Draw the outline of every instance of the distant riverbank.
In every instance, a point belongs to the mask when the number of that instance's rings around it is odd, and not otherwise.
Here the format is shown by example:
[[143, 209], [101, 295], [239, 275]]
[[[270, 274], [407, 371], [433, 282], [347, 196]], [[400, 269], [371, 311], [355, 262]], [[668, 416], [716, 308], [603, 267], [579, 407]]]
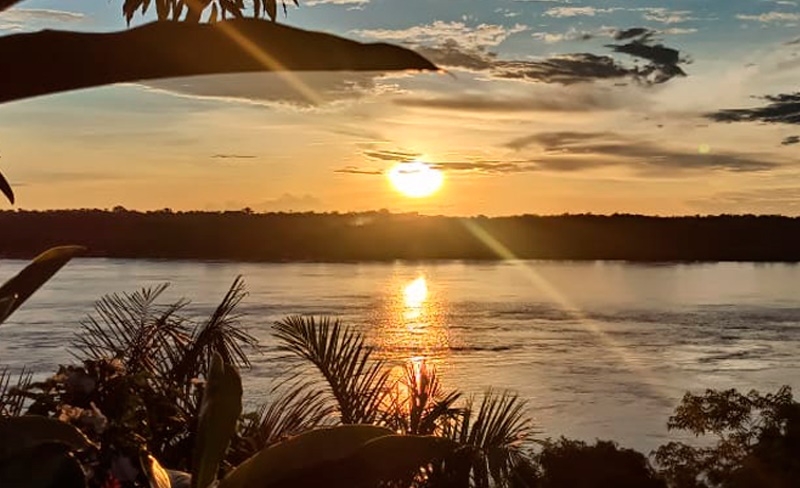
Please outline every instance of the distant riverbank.
[[283, 262], [300, 261], [329, 262], [414, 260], [488, 260], [511, 259], [664, 261], [800, 261], [800, 219], [794, 217], [737, 215], [682, 217], [655, 217], [632, 215], [589, 215], [486, 217], [467, 218], [388, 213], [384, 211], [357, 213], [281, 213], [257, 214], [247, 211], [210, 212], [130, 211], [118, 208], [114, 210], [0, 211], [0, 258], [28, 258], [51, 246], [63, 244], [81, 244], [88, 248], [86, 256], [100, 257]]

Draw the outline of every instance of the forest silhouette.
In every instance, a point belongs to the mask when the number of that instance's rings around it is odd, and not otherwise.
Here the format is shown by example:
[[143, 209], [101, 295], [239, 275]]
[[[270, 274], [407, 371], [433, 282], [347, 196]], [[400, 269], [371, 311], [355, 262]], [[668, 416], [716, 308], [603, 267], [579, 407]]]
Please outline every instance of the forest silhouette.
[[113, 210], [0, 211], [0, 256], [8, 258], [28, 258], [49, 247], [67, 242], [87, 247], [85, 256], [123, 258], [208, 259], [255, 261], [361, 261], [454, 259], [475, 260], [519, 259], [672, 261], [800, 261], [800, 219], [795, 217], [742, 215], [664, 217], [618, 214], [607, 216], [587, 214], [553, 216], [469, 217], [425, 216], [412, 213], [395, 214], [384, 210], [358, 213], [254, 213], [249, 210], [216, 212], [131, 211], [118, 207]]

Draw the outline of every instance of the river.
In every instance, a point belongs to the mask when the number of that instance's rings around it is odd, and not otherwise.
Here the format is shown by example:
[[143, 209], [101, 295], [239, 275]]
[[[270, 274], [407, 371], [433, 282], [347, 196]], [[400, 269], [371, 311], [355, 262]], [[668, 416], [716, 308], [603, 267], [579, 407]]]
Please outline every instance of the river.
[[[436, 365], [447, 386], [477, 394], [489, 387], [516, 391], [526, 399], [540, 437], [563, 435], [583, 439], [612, 438], [627, 446], [647, 451], [675, 436], [666, 431], [667, 418], [686, 391], [700, 392], [706, 388], [775, 389], [785, 384], [800, 388], [800, 266], [789, 264], [723, 263], [695, 264], [633, 264], [618, 262], [555, 262], [543, 261], [380, 263], [331, 264], [313, 263], [280, 264], [102, 259], [75, 259], [0, 328], [0, 362], [14, 369], [27, 365], [41, 375], [72, 359], [67, 346], [100, 295], [171, 282], [163, 302], [189, 298], [191, 314], [207, 314], [219, 301], [237, 274], [244, 277], [249, 293], [241, 307], [244, 324], [266, 345], [263, 353], [254, 357], [254, 369], [245, 372], [245, 387], [250, 404], [263, 399], [273, 379], [284, 374], [286, 366], [269, 334], [272, 322], [293, 314], [333, 316], [362, 330], [381, 355], [393, 361], [424, 360]], [[24, 265], [24, 261], [0, 260], [0, 281], [9, 278]]]

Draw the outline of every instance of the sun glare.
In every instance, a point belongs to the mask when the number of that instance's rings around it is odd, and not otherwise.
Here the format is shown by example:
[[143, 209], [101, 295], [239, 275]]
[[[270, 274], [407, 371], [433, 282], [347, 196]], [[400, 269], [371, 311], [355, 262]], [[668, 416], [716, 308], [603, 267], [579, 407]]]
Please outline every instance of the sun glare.
[[405, 305], [409, 308], [417, 309], [422, 307], [427, 299], [428, 293], [427, 283], [424, 276], [421, 276], [406, 285], [403, 291]]
[[394, 188], [404, 195], [409, 197], [416, 198], [426, 197], [431, 195], [441, 188], [444, 181], [444, 175], [442, 171], [420, 161], [414, 161], [399, 163], [390, 169], [387, 176]]

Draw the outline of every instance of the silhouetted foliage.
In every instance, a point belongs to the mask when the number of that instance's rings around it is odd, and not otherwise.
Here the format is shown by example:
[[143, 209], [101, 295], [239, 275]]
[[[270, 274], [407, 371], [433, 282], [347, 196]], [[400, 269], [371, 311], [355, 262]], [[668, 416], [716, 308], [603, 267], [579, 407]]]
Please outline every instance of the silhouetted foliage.
[[202, 379], [207, 377], [212, 355], [227, 359], [227, 364], [249, 365], [245, 350], [255, 346], [255, 339], [239, 326], [234, 309], [243, 295], [242, 281], [237, 278], [217, 309], [204, 321], [191, 320], [184, 315], [185, 300], [166, 305], [157, 302], [166, 285], [129, 294], [106, 296], [97, 303], [95, 313], [84, 321], [72, 345], [80, 363], [61, 367], [55, 375], [38, 382], [22, 381], [22, 385], [9, 391], [28, 399], [26, 413], [56, 418], [75, 425], [103, 449], [82, 459], [93, 471], [92, 480], [99, 486], [110, 472], [116, 479], [133, 483], [143, 482], [144, 472], [137, 467], [142, 449], [174, 469], [189, 470], [203, 387]]
[[749, 261], [800, 261], [800, 217], [732, 215], [663, 218], [620, 214], [609, 216], [589, 215], [486, 217], [463, 218], [375, 212], [345, 214], [289, 213], [252, 214], [240, 211], [214, 212], [130, 211], [118, 210], [0, 211], [0, 257], [30, 257], [39, 249], [66, 241], [87, 246], [89, 256], [122, 258], [229, 259], [249, 261], [335, 261], [417, 259], [499, 259], [513, 257], [524, 259], [619, 259], [637, 261], [744, 260]]
[[[278, 0], [253, 0], [252, 4], [246, 5], [244, 0], [152, 0], [124, 0], [123, 7], [123, 14], [128, 24], [139, 11], [144, 16], [148, 11], [151, 3], [155, 3], [155, 10], [159, 21], [165, 21], [170, 20], [175, 21], [200, 22], [204, 12], [208, 10], [210, 14], [204, 19], [211, 23], [229, 18], [243, 18], [248, 9], [252, 12], [252, 16], [256, 18], [267, 16], [273, 21], [277, 21]], [[281, 4], [285, 15], [287, 12], [287, 1], [281, 0]], [[295, 6], [299, 6], [298, 0], [292, 0]]]
[[717, 443], [708, 447], [698, 447], [672, 441], [656, 450], [655, 458], [671, 485], [677, 488], [699, 488], [704, 487], [745, 488], [767, 487], [778, 488], [795, 487], [800, 479], [800, 403], [794, 401], [790, 387], [783, 387], [773, 394], [761, 394], [755, 391], [743, 394], [735, 390], [716, 391], [708, 390], [702, 395], [686, 394], [668, 424], [670, 429], [686, 430], [698, 436], [713, 435]]
[[562, 438], [556, 441], [546, 441], [541, 452], [537, 454], [536, 461], [540, 470], [536, 486], [540, 488], [666, 488], [666, 484], [656, 473], [644, 455], [632, 449], [621, 448], [613, 441], [597, 441], [593, 446], [581, 441]]

